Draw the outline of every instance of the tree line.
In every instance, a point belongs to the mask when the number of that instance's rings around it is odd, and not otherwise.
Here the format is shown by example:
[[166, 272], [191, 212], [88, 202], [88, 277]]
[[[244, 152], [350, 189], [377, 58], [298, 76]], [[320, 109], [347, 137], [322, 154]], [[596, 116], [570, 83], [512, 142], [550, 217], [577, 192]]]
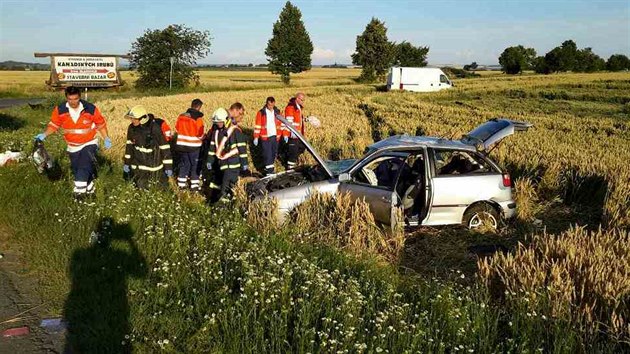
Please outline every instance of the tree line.
[[543, 56], [537, 56], [535, 48], [527, 48], [521, 45], [506, 48], [499, 57], [499, 63], [506, 74], [518, 74], [526, 70], [532, 70], [537, 73], [546, 74], [561, 72], [594, 72], [604, 70], [615, 71], [630, 70], [630, 60], [626, 55], [620, 54], [611, 55], [608, 60], [605, 60], [598, 55], [594, 53], [590, 47], [578, 49], [577, 44], [572, 40], [566, 40], [561, 45], [554, 48], [548, 52]]
[[[164, 29], [148, 30], [132, 44], [130, 65], [130, 69], [138, 71], [139, 75], [136, 85], [139, 89], [168, 87], [171, 79], [173, 87], [183, 87], [193, 84], [199, 85], [199, 78], [194, 68], [196, 61], [210, 53], [211, 38], [209, 31], [200, 31], [181, 25], [171, 25]], [[567, 71], [578, 72], [593, 72], [601, 70], [617, 71], [630, 69], [630, 59], [624, 54], [614, 54], [606, 61], [593, 52], [591, 48], [578, 49], [574, 40], [568, 40], [542, 56], [537, 56], [535, 48], [527, 48], [521, 45], [506, 48], [498, 59], [504, 73], [517, 74], [527, 69], [546, 74]], [[386, 23], [373, 17], [361, 34], [356, 37], [356, 47], [352, 57], [352, 63], [361, 66], [362, 70], [358, 80], [362, 82], [373, 82], [383, 78], [391, 66], [426, 67], [429, 47], [415, 45], [407, 41], [398, 43], [388, 40]], [[314, 49], [310, 36], [302, 20], [302, 13], [298, 7], [287, 1], [272, 29], [272, 37], [268, 40], [265, 52], [268, 62], [267, 67], [273, 74], [277, 74], [285, 84], [289, 84], [291, 75], [312, 69], [311, 57]], [[474, 62], [463, 69], [475, 70], [478, 63]]]
[[[199, 77], [194, 70], [194, 63], [209, 54], [212, 37], [208, 31], [198, 31], [183, 25], [171, 25], [164, 29], [148, 30], [132, 44], [130, 64], [130, 69], [138, 71], [139, 78], [136, 82], [136, 87], [141, 89], [160, 88], [168, 87], [170, 79], [176, 88], [199, 84]], [[290, 84], [290, 75], [312, 69], [311, 58], [314, 48], [308, 32], [302, 20], [301, 11], [288, 0], [272, 28], [272, 35], [264, 52], [268, 59], [268, 68], [273, 74], [277, 74], [285, 84]], [[399, 43], [389, 41], [387, 37], [387, 29], [382, 21], [372, 18], [361, 35], [357, 36], [356, 51], [352, 56], [353, 63], [363, 67], [360, 80], [366, 82], [372, 82], [382, 77], [391, 65], [419, 67], [427, 65], [426, 58], [430, 48], [423, 46], [416, 46], [406, 41]]]

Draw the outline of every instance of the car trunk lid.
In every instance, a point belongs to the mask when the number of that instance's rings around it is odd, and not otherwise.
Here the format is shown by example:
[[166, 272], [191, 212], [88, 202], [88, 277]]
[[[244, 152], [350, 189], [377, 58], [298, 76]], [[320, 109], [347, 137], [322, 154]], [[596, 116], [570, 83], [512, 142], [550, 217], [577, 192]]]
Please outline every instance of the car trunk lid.
[[492, 146], [508, 136], [520, 131], [526, 131], [534, 125], [529, 123], [500, 118], [493, 118], [487, 122], [478, 126], [473, 130], [462, 137], [461, 141], [465, 144], [471, 145], [476, 147], [478, 151], [488, 154]]

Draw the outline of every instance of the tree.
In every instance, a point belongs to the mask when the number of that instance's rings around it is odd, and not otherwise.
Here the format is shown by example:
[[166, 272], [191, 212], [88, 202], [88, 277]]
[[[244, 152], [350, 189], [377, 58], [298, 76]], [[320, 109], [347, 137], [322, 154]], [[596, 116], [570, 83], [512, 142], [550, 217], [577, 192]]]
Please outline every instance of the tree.
[[521, 45], [510, 47], [505, 49], [499, 58], [499, 62], [504, 72], [508, 74], [517, 74], [525, 70], [532, 68], [536, 57], [536, 51], [532, 48], [526, 48]]
[[301, 11], [288, 0], [273, 27], [273, 33], [272, 37], [268, 42], [265, 53], [268, 58], [269, 66], [269, 70], [274, 74], [279, 74], [283, 82], [287, 85], [290, 81], [290, 74], [302, 72], [311, 69], [311, 56], [313, 52], [313, 45], [307, 32], [301, 17]]
[[610, 71], [630, 70], [630, 60], [626, 55], [620, 54], [613, 54], [615, 55], [611, 55], [606, 63], [606, 69]]
[[478, 64], [476, 62], [472, 62], [471, 64], [464, 65], [463, 69], [467, 71], [474, 70], [478, 68]]
[[198, 82], [198, 77], [193, 68], [197, 60], [206, 56], [209, 52], [211, 41], [210, 33], [206, 31], [198, 31], [182, 25], [170, 25], [164, 29], [148, 30], [132, 44], [130, 64], [130, 68], [138, 71], [139, 77], [135, 85], [139, 88], [163, 88], [169, 86], [170, 58], [174, 56], [172, 83], [174, 87], [185, 87], [192, 81]]
[[595, 72], [604, 69], [606, 64], [604, 60], [596, 54], [592, 52], [592, 48], [588, 47], [577, 51], [576, 60], [574, 71], [579, 72]]
[[375, 81], [378, 77], [382, 77], [393, 63], [395, 54], [394, 44], [389, 42], [387, 36], [387, 29], [384, 23], [373, 17], [361, 35], [357, 36], [355, 53], [351, 55], [353, 64], [362, 66], [362, 72], [359, 78], [360, 81], [369, 82]]
[[551, 73], [550, 69], [547, 64], [546, 57], [544, 56], [540, 56], [535, 58], [533, 64], [533, 68], [536, 73], [545, 74], [549, 74]]
[[429, 47], [424, 47], [420, 46], [416, 47], [409, 42], [403, 41], [402, 43], [395, 45], [396, 54], [395, 57], [394, 64], [398, 66], [409, 67], [423, 67], [427, 65], [426, 57], [429, 51]]

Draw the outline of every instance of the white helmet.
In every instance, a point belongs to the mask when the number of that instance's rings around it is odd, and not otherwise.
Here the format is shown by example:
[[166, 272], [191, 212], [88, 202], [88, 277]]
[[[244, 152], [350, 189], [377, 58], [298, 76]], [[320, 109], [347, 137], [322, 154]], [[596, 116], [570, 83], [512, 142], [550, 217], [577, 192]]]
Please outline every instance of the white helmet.
[[225, 122], [227, 122], [226, 121], [228, 117], [228, 112], [223, 108], [218, 108], [218, 109], [214, 111], [213, 115], [212, 120], [214, 123]]

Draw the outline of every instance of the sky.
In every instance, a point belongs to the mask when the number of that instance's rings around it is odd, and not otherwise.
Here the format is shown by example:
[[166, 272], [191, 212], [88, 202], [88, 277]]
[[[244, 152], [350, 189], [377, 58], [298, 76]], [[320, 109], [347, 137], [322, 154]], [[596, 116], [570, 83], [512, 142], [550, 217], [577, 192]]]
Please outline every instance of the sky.
[[[630, 55], [630, 0], [587, 1], [577, 0], [518, 1], [510, 0], [465, 1], [443, 0], [420, 1], [368, 0], [359, 1], [337, 0], [308, 1], [294, 0], [293, 4], [301, 10], [304, 23], [314, 45], [313, 65], [339, 63], [350, 64], [357, 38], [373, 16], [387, 23], [389, 40], [400, 42], [405, 40], [415, 45], [429, 46], [428, 64], [465, 64], [473, 62], [490, 65], [497, 64], [499, 55], [506, 47], [520, 44], [535, 49], [540, 56], [567, 39], [573, 39], [579, 48], [592, 47], [594, 52], [605, 58], [616, 53]], [[132, 43], [148, 29], [160, 29], [172, 24], [182, 24], [197, 30], [208, 30], [213, 38], [209, 56], [199, 60], [199, 64], [266, 63], [265, 48], [285, 1], [234, 1], [86, 0], [76, 1], [0, 0], [0, 61], [10, 60], [47, 63], [49, 59], [34, 59], [33, 52], [71, 52], [124, 54], [130, 50]]]

